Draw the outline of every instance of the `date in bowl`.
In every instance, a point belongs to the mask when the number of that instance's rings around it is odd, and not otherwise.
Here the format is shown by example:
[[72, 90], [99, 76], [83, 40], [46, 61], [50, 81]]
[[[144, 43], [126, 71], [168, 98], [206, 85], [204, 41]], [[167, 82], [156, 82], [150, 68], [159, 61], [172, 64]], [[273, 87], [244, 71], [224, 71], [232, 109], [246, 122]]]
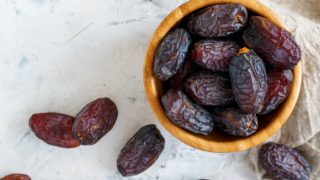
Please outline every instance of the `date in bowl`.
[[151, 40], [145, 57], [144, 70], [144, 85], [147, 98], [152, 109], [160, 123], [174, 136], [184, 143], [197, 149], [212, 152], [234, 152], [244, 150], [255, 146], [263, 142], [283, 126], [288, 119], [294, 108], [298, 99], [301, 86], [302, 77], [301, 66], [301, 61], [293, 68], [293, 80], [291, 89], [285, 101], [274, 111], [270, 114], [265, 116], [259, 117], [259, 126], [256, 133], [247, 137], [240, 137], [227, 135], [219, 131], [214, 131], [206, 136], [192, 133], [179, 127], [169, 120], [161, 103], [161, 98], [164, 92], [164, 84], [154, 75], [153, 70], [154, 59], [156, 51], [163, 38], [164, 38], [169, 31], [181, 23], [181, 21], [191, 13], [208, 6], [217, 4], [234, 3], [242, 4], [251, 12], [268, 19], [272, 22], [286, 29], [285, 25], [280, 20], [274, 12], [262, 4], [255, 0], [248, 1], [246, 0], [190, 0], [173, 11], [164, 19], [156, 30]]

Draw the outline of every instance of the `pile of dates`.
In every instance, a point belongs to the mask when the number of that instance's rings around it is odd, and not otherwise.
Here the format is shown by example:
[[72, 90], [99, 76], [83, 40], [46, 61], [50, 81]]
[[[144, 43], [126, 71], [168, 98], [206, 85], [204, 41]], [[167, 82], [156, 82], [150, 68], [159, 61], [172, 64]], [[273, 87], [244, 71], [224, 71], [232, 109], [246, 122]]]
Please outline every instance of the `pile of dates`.
[[73, 148], [77, 147], [81, 145], [92, 145], [96, 143], [106, 134], [111, 130], [115, 123], [118, 115], [118, 111], [116, 106], [114, 102], [108, 98], [100, 98], [93, 101], [88, 104], [74, 117], [69, 115], [58, 113], [53, 112], [41, 113], [33, 114], [29, 121], [29, 125], [32, 130], [37, 137], [42, 140], [48, 144], [64, 148]]
[[[241, 4], [220, 4], [210, 6], [195, 12], [184, 19], [180, 25], [170, 31], [163, 39], [156, 51], [154, 61], [153, 71], [155, 76], [164, 83], [164, 94], [160, 100], [168, 118], [176, 125], [190, 132], [204, 135], [208, 135], [214, 131], [222, 131], [227, 135], [246, 137], [252, 135], [258, 130], [259, 118], [273, 112], [285, 100], [289, 93], [293, 82], [292, 68], [301, 60], [301, 51], [291, 33], [264, 17], [253, 15]], [[265, 169], [268, 175], [275, 179], [292, 179], [307, 180], [311, 172], [311, 166], [297, 150], [275, 143], [267, 143], [260, 148], [259, 157], [260, 165]]]
[[[117, 119], [118, 111], [116, 104], [110, 98], [99, 98], [87, 104], [75, 117], [69, 115], [53, 112], [41, 113], [33, 114], [28, 122], [35, 135], [46, 143], [55, 146], [65, 148], [74, 148], [83, 145], [92, 145], [96, 143], [112, 129]], [[149, 168], [157, 160], [164, 148], [165, 140], [156, 126], [151, 124], [143, 127], [126, 143], [119, 154], [117, 162], [117, 167], [120, 173], [124, 176], [129, 176], [138, 174]], [[1, 180], [27, 180], [31, 179], [27, 175], [21, 174], [12, 174], [0, 179]]]
[[[293, 37], [288, 31], [280, 27], [263, 17], [250, 15], [245, 7], [239, 4], [221, 4], [207, 7], [188, 16], [181, 24], [166, 35], [157, 49], [154, 61], [154, 74], [161, 80], [165, 82], [166, 92], [161, 99], [162, 104], [169, 119], [178, 126], [191, 132], [206, 135], [217, 129], [234, 136], [250, 136], [258, 130], [258, 115], [266, 115], [275, 110], [286, 98], [290, 90], [293, 79], [292, 69], [299, 61], [301, 57], [300, 49]], [[36, 136], [48, 144], [64, 148], [74, 148], [83, 145], [92, 145], [96, 143], [112, 129], [117, 119], [118, 113], [116, 104], [110, 98], [99, 98], [86, 105], [79, 113], [74, 116], [53, 112], [33, 114], [29, 121], [29, 125]], [[149, 168], [159, 157], [165, 146], [165, 140], [156, 126], [151, 124], [141, 128], [128, 141], [120, 151], [117, 161], [117, 168], [124, 177], [138, 174]], [[307, 180], [311, 171], [311, 166], [296, 150], [280, 144], [269, 143], [262, 146], [259, 153], [259, 162], [269, 175], [275, 179], [292, 179]], [[0, 180], [31, 180], [30, 176], [23, 174], [9, 174]]]
[[153, 73], [158, 79], [164, 82], [164, 94], [161, 99], [162, 104], [168, 118], [175, 124], [184, 129], [197, 134], [207, 135], [214, 131], [222, 131], [230, 135], [245, 137], [253, 134], [257, 131], [260, 117], [272, 112], [285, 100], [289, 93], [293, 82], [292, 68], [301, 60], [301, 53], [300, 49], [291, 33], [264, 17], [253, 15], [241, 4], [220, 4], [210, 6], [195, 12], [186, 17], [181, 23], [167, 34], [157, 48], [154, 60]]

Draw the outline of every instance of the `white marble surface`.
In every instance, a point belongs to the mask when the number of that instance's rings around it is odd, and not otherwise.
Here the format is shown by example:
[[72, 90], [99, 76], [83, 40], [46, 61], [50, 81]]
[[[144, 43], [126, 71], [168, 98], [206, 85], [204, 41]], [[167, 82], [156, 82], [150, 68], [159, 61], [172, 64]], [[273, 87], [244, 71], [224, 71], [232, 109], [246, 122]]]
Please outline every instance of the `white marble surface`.
[[[184, 2], [183, 0], [62, 0], [0, 0], [0, 126], [0, 177], [6, 174], [14, 172], [28, 173], [34, 180], [91, 180], [122, 179], [116, 168], [116, 160], [118, 153], [127, 140], [143, 125], [151, 123], [156, 123], [166, 138], [166, 148], [156, 163], [149, 169], [140, 175], [125, 179], [180, 179], [187, 180], [204, 178], [209, 179], [234, 180], [246, 180], [255, 179], [253, 172], [245, 163], [246, 159], [242, 159], [241, 154], [248, 153], [220, 154], [208, 153], [196, 150], [181, 143], [163, 129], [157, 122], [145, 98], [142, 77], [142, 66], [147, 45], [155, 29], [165, 15]], [[35, 137], [28, 127], [28, 119], [32, 113], [39, 112], [56, 111], [73, 115], [79, 111], [86, 103], [98, 97], [111, 97], [119, 107], [119, 117], [113, 130], [94, 146], [84, 146], [74, 149], [62, 149], [47, 145]]]

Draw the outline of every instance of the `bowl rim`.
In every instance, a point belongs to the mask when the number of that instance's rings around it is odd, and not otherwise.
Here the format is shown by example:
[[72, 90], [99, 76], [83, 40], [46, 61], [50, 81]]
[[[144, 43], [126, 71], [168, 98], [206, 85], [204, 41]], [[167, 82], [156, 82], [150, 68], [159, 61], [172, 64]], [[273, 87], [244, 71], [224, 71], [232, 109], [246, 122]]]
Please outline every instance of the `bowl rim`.
[[261, 129], [251, 136], [240, 139], [234, 141], [226, 142], [211, 141], [204, 136], [191, 133], [173, 124], [167, 117], [160, 102], [159, 97], [155, 88], [159, 85], [159, 80], [157, 80], [153, 74], [153, 62], [155, 51], [165, 35], [181, 20], [187, 15], [206, 6], [217, 4], [232, 3], [236, 3], [244, 5], [249, 10], [257, 13], [267, 18], [276, 24], [286, 29], [288, 29], [276, 14], [270, 9], [258, 1], [256, 0], [250, 0], [249, 4], [247, 0], [192, 0], [183, 4], [172, 11], [160, 24], [155, 31], [149, 44], [145, 58], [143, 70], [143, 75], [145, 92], [149, 103], [158, 120], [167, 131], [182, 142], [197, 149], [210, 152], [235, 152], [248, 149], [257, 145], [263, 142], [281, 128], [288, 119], [292, 112], [297, 102], [300, 92], [302, 80], [302, 72], [301, 61], [293, 68], [293, 75], [294, 79], [292, 85], [289, 95], [279, 108], [279, 111], [276, 116], [272, 117], [272, 122], [266, 128]]

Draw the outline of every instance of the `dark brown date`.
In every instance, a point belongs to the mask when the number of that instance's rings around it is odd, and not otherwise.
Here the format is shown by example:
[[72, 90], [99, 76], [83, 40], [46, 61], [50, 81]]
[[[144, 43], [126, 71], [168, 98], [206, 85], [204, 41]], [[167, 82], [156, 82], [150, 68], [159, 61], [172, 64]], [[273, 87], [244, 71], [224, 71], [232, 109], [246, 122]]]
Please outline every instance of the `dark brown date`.
[[300, 61], [301, 57], [301, 52], [300, 48], [297, 44], [292, 34], [283, 28], [280, 27], [265, 18], [257, 16], [251, 16], [248, 27], [245, 30], [242, 37], [247, 46], [253, 49], [260, 55], [262, 59], [266, 61], [272, 65], [277, 67], [287, 69], [291, 69]]
[[203, 108], [189, 100], [187, 96], [180, 90], [176, 90], [170, 89], [162, 98], [162, 104], [168, 117], [173, 123], [182, 128], [195, 133], [206, 135], [210, 133], [213, 129], [214, 125], [213, 120], [209, 112]]
[[67, 115], [58, 113], [54, 113], [50, 112], [49, 113], [45, 113], [33, 114], [29, 120], [29, 125], [32, 130], [36, 136], [48, 144], [60, 147], [67, 148], [72, 148], [80, 146], [80, 145], [79, 141], [75, 138], [72, 132], [72, 126], [74, 122], [74, 117]]
[[254, 114], [247, 114], [243, 113], [240, 109], [232, 108], [215, 108], [213, 112], [213, 118], [216, 123], [217, 126], [223, 131], [227, 133], [232, 135], [241, 136], [246, 137], [244, 136], [249, 136], [256, 132], [258, 128], [258, 120], [256, 115]]
[[270, 142], [271, 143], [264, 144], [261, 148], [259, 152], [259, 162], [266, 171], [268, 175], [275, 179], [288, 180], [308, 180], [312, 169], [311, 165], [307, 161], [299, 152], [294, 149], [287, 147], [287, 146]]
[[197, 67], [196, 66], [191, 59], [191, 57], [192, 56], [188, 55], [185, 61], [182, 66], [177, 72], [170, 80], [170, 87], [175, 89], [179, 89], [183, 88], [183, 85], [186, 79], [192, 74], [197, 71]]
[[199, 36], [206, 37], [224, 37], [234, 33], [240, 30], [246, 23], [248, 16], [247, 10], [243, 5], [237, 4], [222, 4], [218, 5], [213, 5], [192, 14], [188, 22], [188, 28], [191, 33]]
[[12, 174], [8, 175], [0, 179], [1, 180], [31, 180], [31, 179], [28, 175], [22, 174]]
[[239, 46], [236, 42], [232, 41], [225, 41], [207, 40], [203, 40], [198, 42], [193, 45], [192, 54], [192, 59], [199, 65], [204, 68], [214, 72], [228, 72], [230, 60], [232, 56], [236, 55], [239, 50]]
[[164, 38], [160, 44], [157, 50], [155, 55], [153, 71], [157, 78], [163, 81], [167, 80], [177, 73], [178, 70], [182, 65], [185, 59], [189, 47], [191, 43], [191, 38], [188, 32], [184, 29], [179, 28], [181, 29], [176, 29], [168, 33]]
[[82, 145], [90, 145], [94, 144], [99, 141], [102, 137], [112, 129], [115, 123], [117, 118], [118, 112], [116, 105], [113, 101], [108, 98], [100, 98], [93, 101], [88, 104], [76, 115], [74, 124], [73, 125], [73, 133], [79, 140]]
[[190, 97], [198, 104], [202, 105], [219, 106], [226, 105], [232, 102], [233, 102], [234, 98], [232, 89], [230, 79], [219, 75], [217, 74], [204, 71], [202, 71], [191, 76], [185, 83], [185, 90]]
[[232, 84], [233, 94], [234, 92], [235, 99], [241, 110], [248, 113], [258, 113], [262, 110], [263, 106], [263, 102], [266, 94], [267, 88], [267, 81], [266, 70], [262, 60], [254, 51], [244, 48], [240, 50], [239, 55], [235, 56], [231, 59], [229, 70], [230, 75]]
[[165, 140], [158, 129], [157, 129], [155, 125], [148, 125], [141, 128], [126, 144], [121, 151], [118, 157], [117, 163], [117, 167], [120, 173], [124, 176], [129, 176], [138, 174], [144, 171], [150, 167], [157, 160], [164, 148], [165, 144]]
[[263, 108], [260, 114], [267, 114], [271, 112], [277, 108], [286, 98], [291, 88], [292, 83], [293, 79], [293, 75], [291, 70], [283, 70], [283, 71], [267, 73], [267, 77], [268, 89], [264, 100], [263, 107]]

